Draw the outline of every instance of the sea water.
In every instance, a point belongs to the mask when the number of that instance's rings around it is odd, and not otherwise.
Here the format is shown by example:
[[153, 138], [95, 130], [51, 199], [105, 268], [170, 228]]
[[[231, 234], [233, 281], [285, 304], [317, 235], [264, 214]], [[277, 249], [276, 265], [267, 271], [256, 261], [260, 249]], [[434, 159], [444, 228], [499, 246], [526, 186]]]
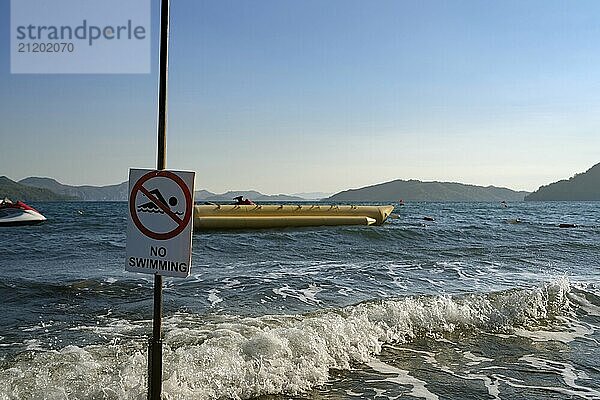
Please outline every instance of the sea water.
[[[194, 233], [191, 277], [187, 279], [164, 279], [164, 354], [163, 391], [167, 399], [362, 399], [600, 399], [600, 203], [555, 203], [514, 203], [505, 208], [497, 203], [411, 203], [395, 208], [396, 217], [379, 227], [331, 227]], [[126, 203], [33, 203], [49, 220], [41, 226], [0, 228], [0, 399], [144, 399], [147, 392], [147, 343], [151, 328], [153, 276], [125, 272]], [[559, 228], [560, 223], [576, 224], [576, 228]]]

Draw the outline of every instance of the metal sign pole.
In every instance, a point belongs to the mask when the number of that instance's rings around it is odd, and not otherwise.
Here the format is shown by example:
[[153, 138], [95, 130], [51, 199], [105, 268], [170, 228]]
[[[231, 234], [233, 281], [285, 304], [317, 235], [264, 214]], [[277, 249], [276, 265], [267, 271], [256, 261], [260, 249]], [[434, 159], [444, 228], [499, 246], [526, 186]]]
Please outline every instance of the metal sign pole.
[[[169, 16], [170, 0], [161, 0], [160, 47], [159, 95], [158, 106], [158, 125], [157, 170], [164, 170], [166, 167], [166, 139], [167, 117], [167, 86], [168, 64]], [[149, 343], [148, 356], [149, 381], [148, 384], [148, 400], [160, 400], [162, 397], [162, 336], [161, 332], [162, 324], [162, 292], [163, 280], [161, 275], [155, 273], [154, 288], [153, 329], [152, 336]]]

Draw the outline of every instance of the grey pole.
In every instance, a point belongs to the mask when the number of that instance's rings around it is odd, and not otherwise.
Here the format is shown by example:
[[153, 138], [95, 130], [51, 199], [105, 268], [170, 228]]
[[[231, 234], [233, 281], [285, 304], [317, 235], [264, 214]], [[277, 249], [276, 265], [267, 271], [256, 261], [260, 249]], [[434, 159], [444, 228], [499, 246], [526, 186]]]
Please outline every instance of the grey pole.
[[[161, 0], [160, 46], [160, 56], [158, 115], [157, 170], [164, 170], [166, 167], [166, 138], [167, 116], [167, 86], [168, 64], [169, 17], [170, 0]], [[154, 288], [153, 327], [152, 336], [149, 343], [148, 356], [148, 370], [149, 374], [148, 391], [148, 400], [161, 400], [162, 396], [162, 294], [163, 279], [161, 275], [155, 273]]]

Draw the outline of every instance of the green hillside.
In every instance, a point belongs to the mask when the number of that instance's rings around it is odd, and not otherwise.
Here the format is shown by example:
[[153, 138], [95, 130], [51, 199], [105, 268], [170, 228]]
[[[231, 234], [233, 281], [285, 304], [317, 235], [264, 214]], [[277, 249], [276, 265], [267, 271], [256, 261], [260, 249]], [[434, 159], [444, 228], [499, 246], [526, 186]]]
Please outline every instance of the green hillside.
[[38, 188], [46, 189], [58, 194], [84, 201], [126, 201], [128, 194], [128, 182], [124, 182], [119, 184], [104, 186], [93, 186], [87, 185], [79, 186], [65, 185], [51, 178], [33, 177], [29, 177], [18, 182], [21, 184]]
[[600, 201], [600, 163], [595, 165], [584, 173], [578, 174], [567, 180], [563, 180], [542, 186], [536, 191], [526, 196], [525, 201]]
[[14, 201], [56, 201], [73, 200], [73, 197], [57, 194], [47, 189], [37, 188], [20, 184], [4, 176], [0, 177], [0, 198], [5, 198], [6, 197]]

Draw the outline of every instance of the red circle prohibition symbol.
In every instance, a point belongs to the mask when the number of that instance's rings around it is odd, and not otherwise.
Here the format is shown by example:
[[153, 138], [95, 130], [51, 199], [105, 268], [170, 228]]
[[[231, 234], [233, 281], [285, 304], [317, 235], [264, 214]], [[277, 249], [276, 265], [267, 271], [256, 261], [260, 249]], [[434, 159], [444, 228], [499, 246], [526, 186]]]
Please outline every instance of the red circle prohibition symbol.
[[[156, 170], [158, 171], [152, 171], [142, 176], [135, 184], [131, 192], [129, 202], [130, 214], [135, 225], [145, 236], [158, 240], [166, 240], [174, 238], [184, 230], [190, 221], [192, 214], [192, 196], [185, 182], [177, 175], [169, 171]], [[164, 177], [172, 180], [180, 187], [184, 195], [186, 206], [186, 210], [182, 219], [172, 212], [169, 207], [165, 205], [147, 190], [143, 185], [148, 180], [156, 177]], [[136, 199], [137, 195], [140, 191], [162, 210], [170, 218], [177, 224], [176, 228], [168, 232], [162, 233], [154, 232], [143, 225], [138, 216], [136, 210]]]

